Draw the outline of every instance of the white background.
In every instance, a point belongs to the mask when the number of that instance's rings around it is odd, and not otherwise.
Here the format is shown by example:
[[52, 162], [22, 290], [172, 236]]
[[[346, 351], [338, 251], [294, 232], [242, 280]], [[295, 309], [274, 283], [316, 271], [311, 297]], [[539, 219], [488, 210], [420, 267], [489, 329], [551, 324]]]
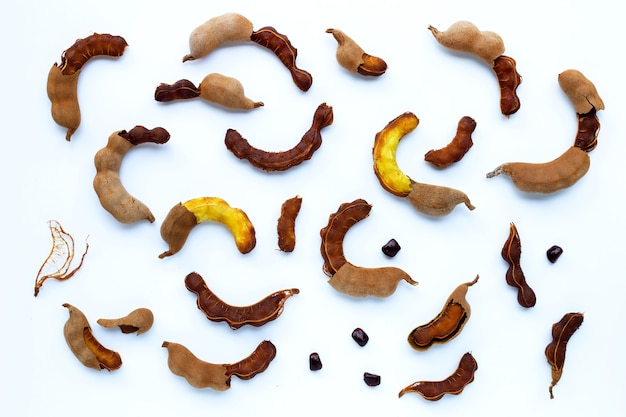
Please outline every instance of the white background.
[[[624, 27], [616, 2], [606, 0], [505, 3], [497, 1], [320, 1], [300, 4], [284, 1], [106, 1], [12, 1], [2, 14], [3, 68], [3, 257], [1, 369], [3, 414], [15, 416], [68, 415], [290, 415], [304, 412], [410, 416], [460, 415], [481, 416], [490, 411], [512, 415], [624, 415], [622, 334], [626, 285], [623, 274], [624, 142], [620, 119], [625, 114], [622, 54]], [[550, 196], [529, 196], [516, 191], [507, 177], [485, 178], [485, 173], [508, 160], [543, 162], [555, 158], [573, 143], [578, 123], [572, 106], [557, 84], [557, 75], [568, 67], [578, 69], [594, 82], [607, 107], [599, 114], [602, 128], [589, 173], [572, 188]], [[421, 283], [415, 288], [401, 282], [395, 295], [385, 299], [354, 299], [333, 291], [322, 272], [319, 231], [340, 204], [362, 197], [374, 206], [369, 217], [350, 230], [344, 242], [347, 259], [360, 266], [400, 266]], [[372, 169], [371, 151], [375, 133], [404, 111], [414, 111], [421, 123], [398, 147], [399, 167], [418, 181], [454, 187], [466, 192], [477, 209], [471, 212], [461, 205], [445, 218], [428, 218], [381, 188]], [[92, 186], [94, 156], [113, 131], [136, 126], [165, 127], [172, 136], [167, 145], [142, 145], [128, 152], [120, 172], [126, 189], [150, 207], [158, 220], [128, 226], [117, 223], [100, 205]], [[231, 10], [250, 18], [256, 29], [269, 24], [288, 36], [298, 51], [298, 65], [313, 74], [313, 87], [303, 94], [274, 54], [252, 43], [222, 47], [204, 59], [182, 64], [190, 32], [203, 21]], [[92, 59], [84, 68], [78, 85], [83, 120], [71, 142], [65, 142], [65, 130], [53, 122], [45, 89], [48, 69], [75, 40], [95, 32], [122, 35], [129, 45], [121, 59]], [[217, 196], [246, 211], [256, 228], [257, 246], [250, 254], [240, 255], [226, 227], [209, 223], [195, 229], [181, 252], [163, 261], [156, 256], [166, 249], [158, 227], [173, 204], [200, 196]], [[457, 20], [470, 20], [482, 29], [499, 32], [522, 77], [520, 111], [508, 119], [499, 112], [499, 88], [491, 69], [477, 59], [441, 48], [426, 28], [431, 24], [443, 30]], [[184, 344], [205, 361], [230, 364], [248, 355], [263, 338], [271, 340], [279, 351], [267, 371], [246, 382], [233, 377], [230, 391], [197, 390], [168, 370], [164, 339]], [[199, 272], [218, 295], [233, 305], [248, 305], [277, 290], [296, 286], [302, 292], [287, 301], [282, 317], [262, 327], [232, 330], [224, 323], [210, 323], [196, 307], [194, 295], [185, 289], [183, 279], [191, 270]], [[225, 130], [233, 127], [258, 148], [277, 151], [291, 148], [309, 128], [314, 110], [323, 101], [334, 107], [334, 124], [322, 131], [324, 143], [311, 160], [287, 172], [267, 174], [234, 157], [223, 145]], [[266, 105], [250, 112], [233, 112], [199, 100], [164, 104], [153, 101], [154, 87], [186, 77], [196, 83], [212, 71], [240, 79], [249, 97]], [[481, 280], [467, 293], [473, 315], [459, 337], [422, 353], [412, 350], [405, 339], [411, 329], [435, 317], [451, 290], [478, 274]], [[94, 371], [81, 365], [67, 347], [61, 331], [68, 316], [65, 301], [83, 310], [101, 343], [121, 353], [124, 365], [116, 372]], [[81, 252], [87, 235], [90, 249], [82, 269], [68, 282], [46, 281], [37, 299], [32, 296], [35, 274], [51, 248], [47, 220], [56, 218], [75, 239], [77, 252]], [[474, 382], [461, 394], [430, 403], [416, 394], [396, 396], [403, 387], [417, 380], [440, 380], [451, 374], [466, 351], [472, 351], [479, 365]], [[336, 41], [325, 30], [331, 27], [343, 30], [371, 54], [383, 57], [390, 66], [386, 74], [376, 80], [348, 73], [335, 62]], [[569, 311], [584, 311], [585, 321], [568, 346], [563, 377], [549, 400], [550, 369], [544, 355], [552, 324]], [[538, 298], [534, 309], [518, 306], [515, 291], [503, 281], [507, 265], [499, 255], [512, 221], [517, 225], [522, 241], [522, 267]], [[464, 114], [477, 120], [473, 147], [461, 162], [445, 170], [436, 170], [423, 161], [424, 152], [448, 144]], [[275, 226], [283, 200], [302, 195], [295, 252], [286, 255], [277, 250]], [[125, 335], [96, 325], [98, 317], [120, 317], [138, 306], [154, 311], [155, 326], [143, 336]], [[386, 258], [379, 248], [392, 237], [403, 247], [395, 259]], [[370, 335], [370, 343], [361, 349], [349, 335], [358, 326]], [[549, 264], [544, 252], [555, 243], [565, 250], [556, 264]], [[318, 372], [308, 371], [308, 355], [317, 350], [325, 366]], [[365, 371], [382, 375], [379, 387], [367, 387], [361, 378]]]

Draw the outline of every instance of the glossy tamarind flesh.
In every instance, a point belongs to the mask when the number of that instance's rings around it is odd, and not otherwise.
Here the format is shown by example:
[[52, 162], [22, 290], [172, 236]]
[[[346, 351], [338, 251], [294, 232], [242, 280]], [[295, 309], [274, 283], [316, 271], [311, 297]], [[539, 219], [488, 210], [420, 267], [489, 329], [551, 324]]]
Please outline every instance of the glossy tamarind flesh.
[[521, 257], [521, 241], [518, 230], [514, 223], [511, 223], [508, 237], [501, 251], [501, 256], [509, 265], [506, 274], [506, 280], [507, 284], [517, 289], [518, 293], [517, 296], [518, 302], [522, 307], [529, 308], [534, 306], [536, 302], [536, 296], [534, 291], [527, 283], [520, 263]]
[[439, 168], [445, 168], [461, 160], [473, 145], [472, 137], [471, 136], [476, 127], [476, 123], [474, 119], [468, 116], [464, 116], [459, 120], [456, 134], [450, 143], [441, 149], [427, 151], [424, 157], [425, 161]]
[[295, 248], [296, 243], [295, 222], [300, 210], [302, 202], [302, 198], [299, 196], [295, 196], [285, 201], [281, 206], [281, 213], [278, 219], [277, 224], [278, 246], [281, 251], [286, 252], [292, 252]]
[[546, 358], [551, 367], [552, 382], [549, 387], [550, 398], [553, 399], [553, 388], [558, 383], [561, 378], [565, 360], [567, 344], [572, 335], [576, 332], [583, 322], [584, 317], [582, 313], [567, 313], [556, 323], [552, 327], [552, 336], [553, 340], [546, 346], [545, 351]]

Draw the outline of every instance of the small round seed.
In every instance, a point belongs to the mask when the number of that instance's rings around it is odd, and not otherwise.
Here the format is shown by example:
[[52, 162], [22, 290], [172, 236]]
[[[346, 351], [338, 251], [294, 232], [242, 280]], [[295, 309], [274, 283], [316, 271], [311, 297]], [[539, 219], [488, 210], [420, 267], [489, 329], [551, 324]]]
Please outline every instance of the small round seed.
[[382, 252], [389, 257], [393, 257], [399, 252], [401, 248], [397, 241], [396, 240], [392, 238], [386, 244], [382, 246]]
[[563, 253], [563, 249], [559, 246], [558, 245], [554, 245], [548, 249], [546, 253], [548, 259], [551, 263], [555, 263], [562, 254]]
[[369, 341], [369, 337], [365, 332], [364, 330], [360, 328], [356, 328], [352, 333], [352, 337], [355, 342], [361, 346], [365, 346], [368, 342]]

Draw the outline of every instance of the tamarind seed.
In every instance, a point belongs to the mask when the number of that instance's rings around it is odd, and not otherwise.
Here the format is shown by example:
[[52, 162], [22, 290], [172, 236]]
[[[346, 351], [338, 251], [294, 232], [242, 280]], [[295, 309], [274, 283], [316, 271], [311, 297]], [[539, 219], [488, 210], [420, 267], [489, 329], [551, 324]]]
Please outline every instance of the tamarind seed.
[[352, 333], [352, 337], [355, 342], [360, 346], [362, 347], [366, 345], [367, 344], [369, 340], [369, 336], [367, 334], [364, 330], [360, 328], [356, 328]]
[[384, 245], [383, 245], [381, 249], [383, 253], [389, 257], [395, 257], [395, 256], [401, 249], [401, 247], [396, 240], [392, 238]]
[[562, 254], [563, 253], [563, 249], [559, 246], [557, 245], [553, 245], [547, 250], [546, 254], [548, 259], [551, 263], [555, 263]]
[[367, 372], [364, 372], [363, 378], [366, 385], [371, 386], [376, 386], [380, 385], [381, 381], [381, 377], [379, 375]]
[[322, 364], [319, 354], [316, 352], [314, 352], [309, 355], [309, 367], [311, 371], [316, 371], [321, 370], [323, 365]]

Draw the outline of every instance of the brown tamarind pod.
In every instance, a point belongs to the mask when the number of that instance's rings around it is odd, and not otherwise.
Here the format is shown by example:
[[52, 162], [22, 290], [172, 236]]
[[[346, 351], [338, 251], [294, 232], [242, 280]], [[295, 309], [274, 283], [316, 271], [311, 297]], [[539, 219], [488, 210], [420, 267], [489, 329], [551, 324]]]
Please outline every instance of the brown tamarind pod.
[[300, 292], [298, 288], [287, 289], [275, 292], [267, 296], [261, 300], [249, 306], [233, 306], [226, 303], [217, 296], [214, 292], [210, 290], [202, 276], [196, 272], [192, 272], [186, 276], [185, 281], [186, 288], [197, 295], [197, 306], [205, 315], [210, 320], [216, 322], [226, 321], [233, 331], [245, 325], [250, 325], [255, 327], [259, 327], [277, 318], [282, 314], [285, 302], [292, 296]]
[[478, 368], [477, 362], [471, 353], [467, 352], [462, 357], [456, 370], [450, 376], [443, 380], [439, 381], [420, 381], [413, 383], [402, 389], [399, 393], [399, 398], [408, 393], [417, 393], [427, 400], [432, 401], [436, 401], [440, 399], [446, 394], [450, 394], [457, 395], [461, 393], [467, 385], [473, 381], [475, 372]]
[[351, 38], [342, 31], [337, 29], [326, 29], [326, 33], [331, 33], [337, 42], [338, 46], [336, 52], [336, 59], [341, 66], [350, 71], [358, 73], [365, 76], [380, 76], [386, 72], [387, 66], [386, 62], [381, 58], [368, 54]]
[[506, 280], [507, 284], [517, 289], [518, 293], [517, 298], [519, 303], [522, 307], [529, 308], [534, 306], [536, 302], [536, 296], [533, 290], [527, 283], [520, 264], [521, 252], [521, 240], [517, 229], [514, 223], [510, 223], [510, 230], [509, 235], [501, 251], [501, 256], [509, 265], [506, 274]]
[[123, 334], [132, 333], [139, 335], [148, 331], [152, 327], [154, 319], [152, 311], [147, 308], [137, 308], [125, 316], [120, 318], [110, 319], [101, 318], [97, 320], [97, 323], [103, 327], [110, 328], [118, 327]]
[[59, 67], [63, 75], [71, 75], [81, 70], [84, 65], [93, 57], [100, 56], [118, 57], [123, 55], [125, 49], [128, 45], [124, 37], [107, 34], [101, 34], [95, 33], [85, 38], [76, 40], [75, 43], [63, 52]]
[[234, 375], [243, 380], [248, 380], [267, 369], [269, 365], [276, 355], [276, 347], [270, 340], [265, 340], [261, 342], [249, 356], [235, 363], [226, 365], [226, 375], [229, 376]]
[[439, 168], [445, 168], [456, 162], [460, 161], [473, 145], [472, 137], [471, 136], [476, 127], [476, 123], [474, 119], [468, 116], [464, 116], [459, 120], [457, 128], [456, 134], [450, 143], [443, 148], [435, 150], [431, 150], [426, 153], [424, 159], [426, 161]]
[[181, 79], [172, 84], [161, 83], [155, 90], [155, 100], [159, 102], [169, 102], [177, 100], [184, 100], [200, 97], [200, 89], [192, 82], [186, 79]]
[[277, 222], [278, 246], [281, 251], [286, 252], [292, 252], [295, 248], [296, 243], [295, 222], [300, 210], [302, 202], [302, 198], [299, 196], [295, 196], [285, 201], [281, 207], [281, 213]]
[[566, 350], [567, 344], [572, 335], [576, 332], [583, 322], [584, 317], [582, 313], [568, 313], [563, 316], [559, 322], [552, 325], [552, 336], [553, 340], [546, 346], [545, 351], [546, 358], [551, 367], [552, 382], [549, 387], [550, 398], [553, 399], [553, 387], [558, 383], [561, 378], [566, 355]]
[[297, 53], [297, 49], [291, 43], [287, 36], [279, 33], [272, 26], [265, 26], [251, 33], [250, 40], [272, 51], [290, 72], [293, 80], [297, 87], [304, 92], [308, 91], [312, 84], [313, 80], [310, 73], [297, 67], [296, 63]]
[[458, 336], [470, 317], [471, 313], [471, 309], [469, 304], [466, 299], [466, 295], [469, 287], [474, 285], [478, 281], [479, 277], [478, 274], [474, 280], [460, 285], [453, 291], [444, 304], [439, 314], [429, 322], [415, 328], [409, 333], [408, 340], [409, 344], [415, 349], [421, 351], [426, 350], [435, 344], [446, 343]]
[[503, 55], [502, 55], [494, 60], [493, 69], [496, 75], [499, 84], [500, 92], [500, 103], [501, 113], [507, 117], [517, 112], [521, 105], [520, 100], [517, 94], [517, 89], [522, 82], [522, 78], [516, 68], [516, 62], [513, 58]]

